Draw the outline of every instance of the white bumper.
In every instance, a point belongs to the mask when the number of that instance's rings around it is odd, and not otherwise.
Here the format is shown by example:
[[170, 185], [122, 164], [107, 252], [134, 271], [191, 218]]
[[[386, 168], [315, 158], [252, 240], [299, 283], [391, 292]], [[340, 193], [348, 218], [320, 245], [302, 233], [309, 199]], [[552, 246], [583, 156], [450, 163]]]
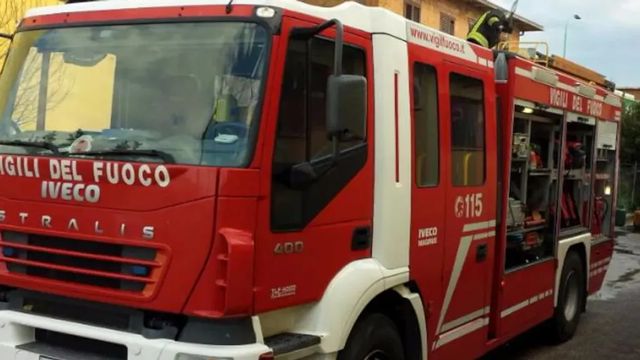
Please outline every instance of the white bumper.
[[180, 342], [166, 339], [147, 339], [140, 335], [98, 327], [6, 310], [2, 310], [0, 314], [0, 360], [40, 360], [40, 355], [25, 350], [17, 349], [20, 345], [33, 342], [35, 329], [43, 329], [70, 335], [122, 345], [128, 349], [128, 355], [127, 360], [176, 360], [179, 354], [186, 354], [224, 360], [230, 359], [239, 360], [257, 360], [263, 354], [267, 353], [271, 350], [263, 344], [258, 343], [238, 346], [220, 346], [204, 345]]

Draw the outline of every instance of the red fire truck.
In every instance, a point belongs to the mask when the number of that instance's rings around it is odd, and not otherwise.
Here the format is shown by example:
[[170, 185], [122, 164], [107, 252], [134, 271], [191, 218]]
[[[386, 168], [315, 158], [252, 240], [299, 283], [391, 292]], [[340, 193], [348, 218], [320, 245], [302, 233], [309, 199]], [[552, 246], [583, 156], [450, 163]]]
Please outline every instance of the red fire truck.
[[349, 3], [326, 9], [289, 0], [125, 0], [87, 2], [31, 10], [16, 32], [0, 80], [0, 359], [142, 359], [183, 360], [216, 359], [461, 359], [478, 357], [543, 322], [557, 341], [572, 338], [588, 295], [599, 290], [612, 255], [621, 100], [608, 90], [509, 53], [480, 48], [380, 9]]

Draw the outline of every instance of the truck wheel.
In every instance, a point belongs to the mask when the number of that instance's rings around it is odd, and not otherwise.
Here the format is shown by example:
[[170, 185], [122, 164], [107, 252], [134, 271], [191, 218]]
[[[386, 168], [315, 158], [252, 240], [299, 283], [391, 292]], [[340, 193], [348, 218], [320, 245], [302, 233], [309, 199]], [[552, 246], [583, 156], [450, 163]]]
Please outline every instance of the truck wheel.
[[338, 360], [403, 360], [405, 359], [402, 341], [396, 326], [388, 317], [378, 313], [373, 313], [365, 317], [357, 322], [349, 337], [345, 348], [339, 353]]
[[560, 285], [558, 297], [558, 303], [551, 323], [553, 340], [558, 343], [564, 342], [570, 340], [574, 335], [576, 331], [585, 300], [585, 279], [584, 268], [580, 256], [575, 252], [571, 251], [567, 255], [560, 279]]

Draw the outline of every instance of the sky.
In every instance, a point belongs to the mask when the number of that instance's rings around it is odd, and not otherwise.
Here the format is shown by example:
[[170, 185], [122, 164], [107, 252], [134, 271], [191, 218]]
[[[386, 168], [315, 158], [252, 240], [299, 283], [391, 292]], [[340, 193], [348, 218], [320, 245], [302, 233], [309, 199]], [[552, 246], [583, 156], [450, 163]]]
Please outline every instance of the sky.
[[[567, 58], [592, 69], [606, 76], [610, 80], [614, 81], [618, 87], [640, 87], [640, 0], [520, 0], [517, 13], [544, 26], [544, 32], [535, 32], [526, 34], [522, 41], [544, 41], [549, 43], [551, 53], [562, 55], [565, 25], [569, 20], [567, 48]], [[510, 10], [513, 0], [491, 0], [495, 3]], [[574, 14], [579, 15], [583, 20], [573, 20]]]

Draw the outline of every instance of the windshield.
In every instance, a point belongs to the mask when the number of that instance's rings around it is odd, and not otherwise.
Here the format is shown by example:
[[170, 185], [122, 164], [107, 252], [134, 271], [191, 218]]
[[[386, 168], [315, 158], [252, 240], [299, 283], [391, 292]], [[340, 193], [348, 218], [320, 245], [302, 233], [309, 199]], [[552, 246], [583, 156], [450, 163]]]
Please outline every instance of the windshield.
[[170, 161], [175, 163], [221, 166], [245, 166], [250, 158], [257, 121], [268, 43], [267, 31], [261, 26], [253, 23], [232, 22], [210, 23], [169, 23], [62, 28], [28, 31], [17, 34], [0, 80], [0, 153], [89, 157], [124, 157], [142, 161]]

